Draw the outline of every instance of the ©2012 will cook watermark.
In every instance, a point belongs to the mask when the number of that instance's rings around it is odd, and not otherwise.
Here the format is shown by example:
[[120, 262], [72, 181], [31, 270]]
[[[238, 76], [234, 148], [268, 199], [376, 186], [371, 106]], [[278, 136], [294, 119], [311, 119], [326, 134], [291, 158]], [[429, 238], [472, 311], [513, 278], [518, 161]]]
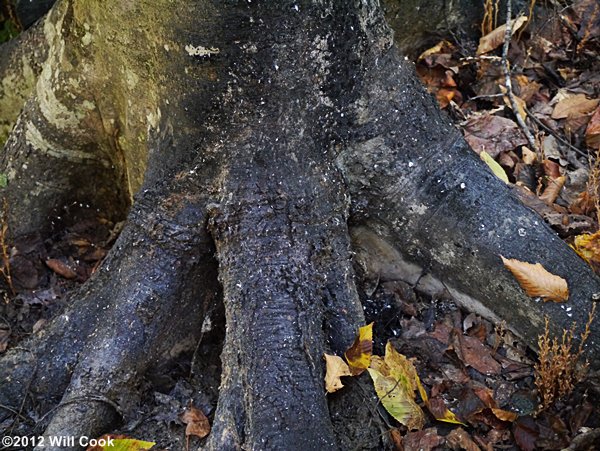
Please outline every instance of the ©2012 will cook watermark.
[[37, 447], [41, 448], [46, 447], [74, 447], [78, 446], [82, 447], [97, 446], [105, 447], [108, 446], [114, 446], [114, 438], [103, 438], [97, 439], [84, 436], [77, 437], [73, 436], [4, 436], [0, 441], [1, 449], [6, 449], [15, 448], [20, 449], [32, 447]]

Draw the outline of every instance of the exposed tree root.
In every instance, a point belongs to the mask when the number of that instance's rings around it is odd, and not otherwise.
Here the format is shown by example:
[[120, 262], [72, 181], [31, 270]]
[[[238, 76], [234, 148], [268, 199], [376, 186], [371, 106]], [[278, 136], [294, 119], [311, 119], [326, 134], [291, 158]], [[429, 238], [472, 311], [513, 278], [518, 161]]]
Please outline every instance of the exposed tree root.
[[[428, 274], [466, 305], [490, 317], [505, 316], [512, 327], [532, 344], [542, 314], [549, 311], [561, 326], [568, 319], [559, 307], [531, 303], [499, 263], [499, 255], [540, 261], [570, 282], [576, 315], [585, 316], [591, 293], [600, 290], [598, 281], [536, 217], [513, 199], [509, 191], [476, 159], [415, 80], [413, 72], [393, 47], [377, 2], [306, 2], [297, 10], [279, 3], [224, 4], [217, 19], [245, 26], [224, 31], [231, 56], [223, 50], [223, 60], [207, 60], [220, 53], [202, 46], [187, 49], [188, 55], [202, 58], [171, 65], [160, 76], [172, 91], [159, 108], [147, 112], [143, 101], [129, 133], [151, 130], [135, 144], [150, 147], [146, 175], [123, 232], [100, 269], [74, 297], [78, 299], [43, 332], [0, 360], [3, 416], [20, 412], [22, 400], [31, 394], [48, 420], [46, 435], [95, 436], [107, 431], [137, 403], [137, 383], [154, 365], [184, 349], [193, 349], [201, 335], [204, 314], [214, 307], [221, 282], [226, 321], [219, 399], [206, 449], [329, 449], [358, 446], [356, 440], [341, 437], [349, 424], [338, 419], [353, 404], [355, 423], [371, 417], [364, 436], [380, 442], [381, 426], [372, 395], [360, 380], [328, 404], [324, 393], [322, 353], [328, 349], [341, 355], [364, 320], [355, 287], [348, 222], [354, 225], [354, 243], [365, 243], [366, 259], [383, 255], [389, 264], [373, 274], [421, 284]], [[95, 199], [106, 214], [124, 215], [130, 184], [128, 163], [143, 150], [132, 145], [129, 155], [120, 148], [117, 123], [123, 118], [106, 106], [114, 99], [97, 99], [92, 88], [69, 91], [61, 71], [41, 86], [67, 100], [69, 95], [91, 95], [81, 130], [63, 136], [44, 108], [61, 106], [45, 90], [29, 101], [5, 150], [1, 169], [12, 170], [8, 194], [13, 203], [40, 180], [44, 188], [32, 193], [25, 204], [11, 210], [20, 233], [43, 226], [54, 206], [75, 199]], [[66, 30], [81, 31], [76, 12], [64, 1], [59, 19]], [[120, 95], [142, 92], [152, 82], [130, 91], [114, 88], [126, 83], [116, 77], [109, 84]], [[157, 40], [143, 57], [170, 46]], [[597, 352], [600, 341], [597, 333], [590, 341]], [[57, 30], [53, 51], [63, 39]], [[206, 94], [216, 86], [223, 89], [217, 94]], [[134, 170], [143, 173], [146, 160]]]

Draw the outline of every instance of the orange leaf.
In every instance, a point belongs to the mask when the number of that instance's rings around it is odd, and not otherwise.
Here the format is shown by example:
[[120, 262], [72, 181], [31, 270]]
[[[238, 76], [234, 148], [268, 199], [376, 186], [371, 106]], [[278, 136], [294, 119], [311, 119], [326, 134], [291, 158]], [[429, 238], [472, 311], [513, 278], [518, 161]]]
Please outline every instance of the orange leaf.
[[343, 376], [351, 376], [352, 374], [348, 366], [340, 356], [325, 354], [324, 355], [326, 362], [325, 389], [328, 393], [332, 393], [342, 388], [343, 386], [340, 377]]
[[54, 259], [50, 258], [45, 261], [46, 266], [47, 266], [53, 271], [57, 274], [67, 279], [73, 279], [77, 277], [76, 272], [69, 266], [65, 263], [58, 259]]
[[567, 300], [569, 295], [567, 282], [562, 278], [547, 271], [540, 263], [532, 264], [514, 259], [508, 259], [500, 256], [506, 268], [510, 270], [528, 296], [533, 297], [540, 297], [545, 301], [549, 301], [562, 302]]
[[559, 195], [566, 181], [566, 176], [561, 176], [556, 178], [550, 179], [548, 184], [544, 191], [540, 196], [540, 200], [544, 201], [546, 204], [550, 205], [554, 203]]
[[515, 421], [518, 417], [518, 414], [514, 412], [501, 409], [497, 408], [491, 408], [493, 414], [499, 419], [503, 421], [511, 422]]
[[373, 323], [359, 328], [359, 334], [356, 338], [352, 346], [346, 351], [345, 356], [351, 372], [354, 376], [359, 375], [365, 371], [369, 366], [371, 361], [373, 342], [373, 332], [372, 331]]
[[210, 426], [209, 421], [202, 411], [190, 405], [181, 416], [181, 421], [186, 424], [186, 430], [185, 432], [186, 436], [194, 435], [200, 438], [206, 437], [210, 432]]

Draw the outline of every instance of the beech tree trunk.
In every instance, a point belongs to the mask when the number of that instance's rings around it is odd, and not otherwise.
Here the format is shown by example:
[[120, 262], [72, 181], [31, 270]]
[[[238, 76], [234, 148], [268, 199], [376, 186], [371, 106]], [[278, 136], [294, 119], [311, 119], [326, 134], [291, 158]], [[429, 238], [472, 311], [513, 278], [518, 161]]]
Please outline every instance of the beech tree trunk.
[[[15, 122], [1, 157], [0, 170], [8, 176], [9, 225], [14, 236], [45, 232], [83, 216], [100, 214], [113, 221], [126, 220], [123, 231], [101, 268], [71, 299], [67, 309], [42, 331], [0, 359], [0, 404], [17, 411], [25, 400], [43, 411], [45, 435], [98, 436], [129, 416], [136, 403], [140, 379], [160, 362], [197, 347], [205, 324], [225, 328], [219, 398], [206, 449], [325, 449], [387, 446], [366, 398], [357, 398], [358, 382], [328, 404], [324, 389], [322, 352], [344, 353], [364, 319], [357, 293], [353, 259], [374, 279], [406, 281], [426, 291], [446, 289], [463, 305], [489, 318], [506, 320], [511, 329], [534, 347], [546, 313], [556, 329], [584, 321], [600, 284], [589, 268], [499, 181], [475, 156], [417, 81], [412, 67], [398, 51], [377, 0], [252, 2], [140, 2], [60, 0], [23, 41], [42, 40], [32, 83], [17, 88], [23, 99], [18, 119], [7, 113], [0, 121]], [[536, 303], [525, 295], [501, 263], [500, 255], [538, 263], [569, 281], [572, 318], [558, 305]], [[370, 444], [349, 437], [334, 413], [343, 411], [372, 435]], [[2, 80], [32, 63], [0, 66]], [[599, 352], [599, 332], [593, 329], [588, 348], [593, 357]], [[15, 59], [22, 46], [11, 44], [6, 57]], [[0, 420], [14, 413], [0, 407]]]

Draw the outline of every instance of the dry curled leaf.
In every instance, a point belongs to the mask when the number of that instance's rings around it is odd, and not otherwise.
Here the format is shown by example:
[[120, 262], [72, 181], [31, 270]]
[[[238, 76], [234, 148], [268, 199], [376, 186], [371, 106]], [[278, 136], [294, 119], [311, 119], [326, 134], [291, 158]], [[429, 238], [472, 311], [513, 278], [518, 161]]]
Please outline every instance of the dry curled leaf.
[[565, 184], [566, 180], [566, 176], [561, 176], [554, 178], [550, 179], [546, 188], [540, 196], [540, 200], [544, 201], [546, 204], [550, 205], [554, 203], [558, 197], [561, 191]]
[[373, 344], [373, 323], [359, 328], [359, 333], [351, 347], [346, 351], [345, 356], [352, 375], [356, 376], [361, 374], [370, 366]]
[[[476, 53], [478, 56], [491, 51], [499, 47], [503, 44], [506, 32], [506, 24], [504, 24], [491, 31], [491, 32], [481, 38]], [[513, 35], [528, 19], [527, 16], [521, 16], [511, 21], [511, 31]]]
[[328, 393], [332, 393], [342, 388], [343, 386], [340, 377], [343, 376], [351, 376], [352, 374], [349, 367], [343, 359], [338, 356], [326, 354], [323, 355], [326, 361], [325, 389]]
[[539, 297], [546, 301], [562, 302], [567, 300], [569, 295], [567, 281], [562, 278], [547, 271], [540, 263], [532, 264], [514, 259], [510, 259], [500, 256], [506, 268], [510, 270], [528, 296], [533, 297]]
[[194, 435], [200, 438], [206, 437], [210, 432], [210, 425], [208, 419], [202, 411], [190, 405], [181, 416], [181, 421], [186, 424], [186, 428], [185, 432], [186, 436]]
[[57, 274], [67, 279], [75, 279], [77, 276], [77, 274], [70, 266], [58, 259], [54, 259], [50, 258], [45, 261], [46, 266], [47, 266], [53, 271]]
[[598, 105], [600, 99], [588, 99], [585, 94], [574, 94], [567, 96], [558, 102], [555, 106], [551, 116], [554, 119], [562, 119], [570, 117], [586, 115], [594, 111]]

